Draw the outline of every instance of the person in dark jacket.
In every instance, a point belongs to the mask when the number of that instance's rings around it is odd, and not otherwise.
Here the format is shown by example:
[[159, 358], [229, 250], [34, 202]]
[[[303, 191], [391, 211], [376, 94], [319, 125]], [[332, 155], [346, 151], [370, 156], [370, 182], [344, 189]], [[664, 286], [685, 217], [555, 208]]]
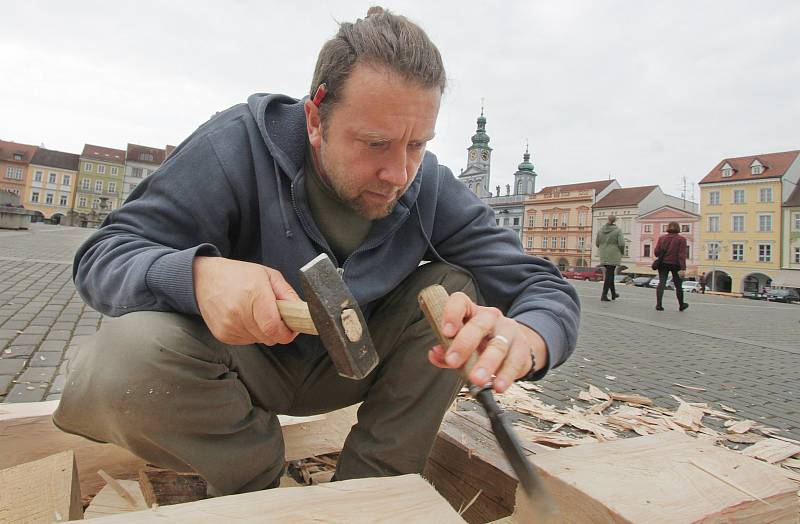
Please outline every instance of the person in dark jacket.
[[682, 275], [686, 268], [685, 264], [688, 250], [686, 240], [680, 233], [680, 225], [676, 222], [669, 222], [667, 232], [658, 239], [654, 252], [655, 257], [660, 258], [660, 263], [658, 267], [659, 281], [656, 292], [656, 310], [663, 311], [662, 300], [668, 276], [671, 272], [679, 307], [679, 311], [683, 311], [690, 306], [685, 302], [682, 284]]
[[707, 283], [707, 277], [705, 271], [704, 273], [703, 271], [699, 277], [700, 293], [705, 294]]
[[[580, 315], [579, 297], [550, 262], [524, 253], [518, 235], [497, 225], [492, 211], [425, 148], [433, 136], [446, 76], [439, 52], [418, 25], [374, 7], [365, 19], [344, 24], [320, 52], [309, 95], [300, 100], [284, 95], [258, 94], [212, 118], [181, 144], [155, 173], [138, 185], [124, 205], [113, 212], [77, 252], [72, 270], [78, 292], [92, 307], [112, 318], [76, 353], [53, 421], [65, 431], [120, 445], [152, 463], [178, 471], [197, 471], [208, 481], [210, 493], [225, 494], [270, 488], [278, 484], [286, 460], [278, 415], [311, 415], [362, 403], [336, 466], [336, 480], [422, 472], [443, 416], [461, 387], [458, 370], [476, 351], [479, 357], [468, 378], [476, 384], [504, 392], [515, 379], [537, 380], [567, 359], [575, 349]], [[299, 267], [325, 253], [335, 264], [363, 312], [380, 360], [375, 370], [360, 382], [339, 376], [319, 338], [293, 333], [279, 315], [276, 300], [299, 300]], [[436, 282], [452, 293], [444, 309], [442, 332], [455, 340], [445, 352], [418, 307], [417, 292]]]

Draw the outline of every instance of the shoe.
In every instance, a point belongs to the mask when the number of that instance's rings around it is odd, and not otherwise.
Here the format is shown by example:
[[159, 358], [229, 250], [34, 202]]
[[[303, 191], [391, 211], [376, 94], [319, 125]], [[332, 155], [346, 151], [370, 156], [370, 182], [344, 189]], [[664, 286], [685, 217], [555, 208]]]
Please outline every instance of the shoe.
[[612, 300], [606, 297], [601, 297], [601, 301], [604, 301], [607, 302]]
[[612, 296], [612, 300], [615, 300], [621, 296], [621, 295], [617, 293], [613, 293]]
[[664, 311], [664, 308], [662, 306], [658, 305], [654, 308], [658, 311]]
[[687, 303], [685, 303], [679, 306], [679, 311], [684, 311], [684, 310], [689, 308], [689, 304]]

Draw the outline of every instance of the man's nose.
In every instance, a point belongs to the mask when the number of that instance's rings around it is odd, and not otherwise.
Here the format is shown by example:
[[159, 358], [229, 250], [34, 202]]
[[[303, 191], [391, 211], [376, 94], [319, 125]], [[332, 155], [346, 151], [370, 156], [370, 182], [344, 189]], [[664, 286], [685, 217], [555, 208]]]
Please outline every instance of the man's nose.
[[397, 148], [397, 151], [393, 151], [382, 168], [378, 178], [396, 187], [404, 187], [408, 179], [408, 175], [406, 170], [407, 156], [406, 152], [404, 148]]

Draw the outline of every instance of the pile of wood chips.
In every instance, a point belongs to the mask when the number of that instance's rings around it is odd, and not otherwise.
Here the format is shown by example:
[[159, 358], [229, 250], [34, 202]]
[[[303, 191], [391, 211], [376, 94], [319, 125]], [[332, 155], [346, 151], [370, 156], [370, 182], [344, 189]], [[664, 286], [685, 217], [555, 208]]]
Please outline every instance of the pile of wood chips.
[[[589, 405], [583, 408], [576, 403], [565, 410], [545, 403], [535, 395], [543, 387], [521, 381], [513, 385], [505, 393], [496, 395], [497, 401], [505, 410], [531, 416], [548, 426], [545, 430], [523, 419], [514, 422], [519, 438], [540, 445], [544, 450], [670, 431], [678, 431], [693, 437], [709, 439], [718, 445], [724, 446], [760, 460], [782, 467], [789, 478], [800, 484], [800, 442], [777, 434], [782, 430], [768, 427], [751, 420], [739, 420], [734, 414], [736, 410], [723, 404], [716, 410], [706, 403], [688, 402], [675, 395], [671, 396], [679, 403], [676, 411], [653, 405], [652, 400], [642, 395], [605, 391], [589, 383], [588, 390], [580, 391], [578, 398]], [[718, 431], [704, 424], [706, 420], [725, 430]]]
[[298, 483], [302, 485], [314, 485], [329, 482], [334, 474], [339, 455], [340, 453], [336, 452], [289, 462], [287, 468], [288, 475]]

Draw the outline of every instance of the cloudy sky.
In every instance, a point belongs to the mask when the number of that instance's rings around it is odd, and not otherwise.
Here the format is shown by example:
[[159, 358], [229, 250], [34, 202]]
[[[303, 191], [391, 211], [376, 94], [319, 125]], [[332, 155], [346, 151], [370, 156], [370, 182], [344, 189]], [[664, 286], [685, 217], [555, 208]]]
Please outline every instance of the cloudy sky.
[[[442, 52], [450, 84], [443, 101], [432, 151], [457, 174], [463, 166], [483, 97], [493, 152], [491, 188], [510, 183], [528, 140], [538, 176], [537, 187], [607, 178], [610, 174], [625, 186], [660, 184], [665, 191], [679, 195], [683, 177], [698, 182], [721, 158], [800, 148], [800, 1], [471, 1], [437, 1], [389, 1], [380, 4], [421, 24]], [[215, 112], [242, 101], [253, 92], [280, 92], [300, 97], [307, 92], [319, 47], [336, 32], [336, 22], [364, 17], [370, 2], [184, 1], [45, 1], [15, 0], [3, 2], [5, 23], [0, 34], [0, 138], [78, 153], [85, 142], [124, 149], [128, 142], [157, 146], [178, 143]]]

